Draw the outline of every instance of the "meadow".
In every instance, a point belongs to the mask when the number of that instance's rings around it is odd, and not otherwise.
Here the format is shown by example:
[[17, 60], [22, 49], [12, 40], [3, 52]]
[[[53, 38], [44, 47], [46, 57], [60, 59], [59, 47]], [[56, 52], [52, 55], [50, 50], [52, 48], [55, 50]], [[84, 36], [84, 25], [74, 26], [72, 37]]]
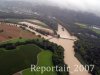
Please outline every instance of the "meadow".
[[[52, 67], [53, 67], [52, 56], [53, 53], [49, 51], [43, 51], [39, 53], [37, 59], [38, 57], [38, 61], [36, 66], [39, 67], [49, 67], [47, 66]], [[42, 75], [40, 74], [45, 75], [57, 75], [55, 71], [56, 70], [50, 71], [46, 71], [42, 73], [44, 74], [40, 73], [43, 71], [39, 70], [41, 71], [33, 71], [35, 70], [31, 71], [30, 67], [29, 69], [24, 70], [22, 73], [22, 75]]]
[[25, 45], [19, 46], [15, 49], [9, 50], [4, 49], [6, 48], [0, 48], [0, 74], [3, 75], [10, 75], [19, 71], [26, 68], [30, 67], [30, 64], [34, 64], [32, 63], [37, 64], [37, 57], [38, 53], [42, 51], [42, 49], [37, 46], [33, 44], [29, 44], [31, 45]]

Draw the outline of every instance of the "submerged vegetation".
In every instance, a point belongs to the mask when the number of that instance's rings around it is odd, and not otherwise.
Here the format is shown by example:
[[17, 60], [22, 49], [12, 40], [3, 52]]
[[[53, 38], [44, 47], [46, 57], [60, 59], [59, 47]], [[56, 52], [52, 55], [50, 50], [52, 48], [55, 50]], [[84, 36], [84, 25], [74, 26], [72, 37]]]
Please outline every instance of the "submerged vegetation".
[[[94, 71], [89, 71], [94, 75], [100, 75], [100, 53], [99, 55], [100, 51], [100, 45], [99, 47], [100, 43], [100, 39], [96, 39], [90, 38], [89, 39], [85, 37], [81, 37], [80, 40], [76, 41], [75, 44], [74, 48], [75, 48], [76, 55], [80, 54], [79, 55], [78, 58], [82, 57], [83, 58], [79, 59], [80, 61], [83, 60], [85, 60], [81, 62], [84, 63], [85, 61], [85, 64], [90, 65], [94, 65], [95, 66], [93, 70]], [[97, 41], [98, 41], [98, 42], [97, 43]], [[84, 64], [83, 63], [83, 65], [84, 65]]]
[[76, 25], [76, 24], [72, 22], [73, 23], [69, 23], [69, 25], [66, 25], [65, 23], [67, 22], [63, 21], [64, 23], [66, 28], [69, 28], [71, 34], [76, 36], [78, 39], [75, 43], [75, 47], [74, 45], [75, 51], [75, 55], [83, 65], [87, 65], [85, 64], [90, 65], [94, 65], [94, 67], [93, 71], [88, 70], [90, 71], [89, 72], [93, 75], [100, 75], [100, 34], [98, 34], [92, 30], [88, 28], [87, 29], [87, 25], [81, 24], [81, 27], [80, 25]]

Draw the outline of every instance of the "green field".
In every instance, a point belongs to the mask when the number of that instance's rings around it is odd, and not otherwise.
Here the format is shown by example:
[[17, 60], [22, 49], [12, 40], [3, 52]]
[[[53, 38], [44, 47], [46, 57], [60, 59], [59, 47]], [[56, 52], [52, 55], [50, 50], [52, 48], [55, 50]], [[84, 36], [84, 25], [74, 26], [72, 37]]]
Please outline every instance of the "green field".
[[[64, 49], [60, 46], [57, 46], [57, 45], [53, 43], [48, 41], [49, 40], [42, 39], [36, 38], [38, 39], [34, 38], [36, 39], [16, 39], [10, 40], [3, 42], [0, 43], [0, 75], [11, 75], [20, 71], [22, 71], [23, 75], [56, 75], [59, 73], [57, 71], [56, 73], [54, 66], [64, 65], [63, 62], [63, 53]], [[42, 72], [44, 73], [42, 74], [41, 73], [42, 71], [40, 70], [39, 72], [35, 71], [31, 72], [32, 71], [28, 68], [31, 68], [31, 64], [37, 65], [35, 66], [38, 67], [47, 67], [45, 68], [49, 67], [49, 71]], [[66, 72], [59, 72], [63, 75], [68, 75], [68, 72], [64, 73]], [[57, 63], [55, 62], [59, 62], [58, 64], [54, 65], [54, 63]], [[52, 70], [53, 67], [53, 72]], [[57, 56], [54, 56], [55, 55]]]
[[[53, 66], [52, 59], [52, 52], [48, 51], [41, 51], [43, 52], [39, 53], [38, 58], [38, 62], [37, 66], [42, 67], [40, 66], [48, 67], [48, 66], [52, 67]], [[27, 69], [23, 71], [22, 74], [22, 75], [57, 75], [55, 71], [52, 72], [52, 71], [47, 72], [47, 71], [42, 74], [41, 73], [41, 71], [37, 72], [33, 71], [31, 73], [31, 69]]]
[[0, 42], [0, 44], [11, 43], [22, 42], [24, 42], [29, 39], [21, 39], [17, 38], [19, 39], [13, 39]]
[[19, 46], [15, 49], [11, 50], [7, 50], [3, 48], [0, 49], [0, 75], [9, 75], [17, 72], [26, 68], [30, 67], [30, 64], [35, 63], [33, 64], [37, 64], [37, 57], [38, 53], [39, 53], [43, 50], [37, 46], [33, 44], [31, 45], [25, 45]]
[[76, 22], [75, 24], [81, 27], [82, 28], [87, 28], [87, 25], [85, 24], [80, 23]]
[[92, 29], [93, 31], [99, 34], [100, 34], [100, 30], [98, 29]]
[[88, 25], [80, 23], [74, 23], [77, 25], [81, 27], [82, 28], [87, 28], [97, 33], [98, 34], [100, 34], [100, 29], [89, 28]]

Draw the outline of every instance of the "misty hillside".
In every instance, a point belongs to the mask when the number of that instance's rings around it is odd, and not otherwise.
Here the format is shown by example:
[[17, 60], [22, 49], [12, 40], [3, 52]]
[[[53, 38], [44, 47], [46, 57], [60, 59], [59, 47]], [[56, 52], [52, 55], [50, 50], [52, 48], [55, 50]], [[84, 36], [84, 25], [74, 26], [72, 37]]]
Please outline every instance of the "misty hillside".
[[[72, 24], [76, 22], [79, 22], [84, 23], [88, 25], [100, 25], [100, 17], [98, 17], [95, 15], [90, 13], [78, 11], [79, 12], [67, 9], [62, 9], [58, 7], [54, 6], [45, 5], [37, 4], [34, 2], [33, 3], [22, 1], [8, 1], [4, 0], [6, 1], [0, 1], [0, 18], [20, 18], [18, 17], [22, 18], [20, 17], [25, 18], [33, 18], [35, 14], [35, 16], [50, 17], [48, 18], [53, 17], [55, 17], [61, 20], [66, 24], [70, 24], [70, 23]], [[13, 17], [12, 15], [13, 13]]]

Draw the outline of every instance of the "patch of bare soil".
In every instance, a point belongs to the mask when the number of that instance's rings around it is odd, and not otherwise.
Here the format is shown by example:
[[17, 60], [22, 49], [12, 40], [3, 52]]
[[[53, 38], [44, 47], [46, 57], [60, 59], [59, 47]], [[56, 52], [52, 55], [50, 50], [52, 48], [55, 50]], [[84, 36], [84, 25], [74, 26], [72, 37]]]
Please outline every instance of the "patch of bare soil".
[[8, 25], [5, 23], [1, 24], [0, 25], [0, 30], [4, 30], [1, 32], [0, 33], [0, 41], [3, 41], [11, 39], [20, 38], [29, 38], [30, 39], [38, 37], [33, 33], [25, 30], [24, 30], [21, 28], [15, 26], [9, 25]]

